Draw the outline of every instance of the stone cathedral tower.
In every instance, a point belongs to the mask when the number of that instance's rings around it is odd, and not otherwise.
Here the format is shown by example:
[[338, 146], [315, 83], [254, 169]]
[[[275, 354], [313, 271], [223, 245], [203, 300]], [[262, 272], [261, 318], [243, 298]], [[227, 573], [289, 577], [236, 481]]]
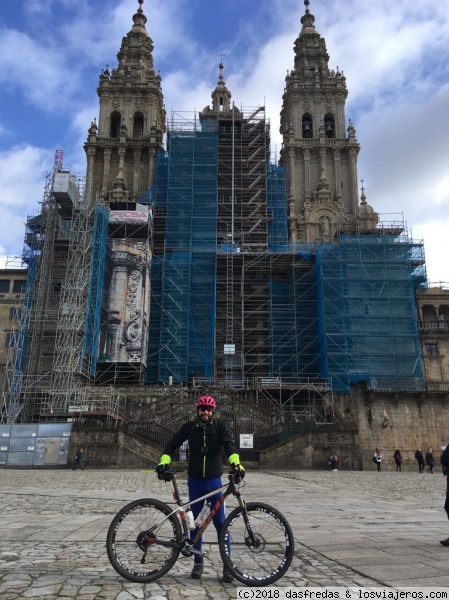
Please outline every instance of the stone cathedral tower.
[[287, 75], [282, 107], [280, 132], [283, 136], [283, 160], [285, 165], [287, 181], [289, 236], [291, 242], [329, 242], [342, 230], [354, 230], [356, 224], [368, 229], [375, 227], [378, 217], [367, 203], [364, 193], [359, 207], [358, 200], [357, 158], [360, 149], [352, 122], [346, 129], [345, 104], [348, 93], [343, 72], [339, 70], [330, 70], [328, 65], [329, 57], [324, 40], [314, 27], [315, 17], [309, 12], [309, 0], [305, 0], [306, 10], [301, 20], [302, 28], [294, 46], [295, 56], [293, 70]]
[[132, 28], [122, 41], [121, 48], [117, 55], [119, 65], [110, 71], [108, 67], [101, 73], [97, 91], [100, 99], [99, 124], [92, 123], [85, 148], [88, 160], [87, 171], [87, 184], [97, 198], [107, 202], [135, 200], [153, 184], [155, 173], [155, 150], [162, 147], [166, 116], [163, 100], [160, 75], [155, 72], [152, 55], [153, 43], [145, 27], [147, 19], [142, 10], [143, 0], [138, 0], [140, 6], [134, 15]]
[[[163, 148], [166, 115], [164, 107], [160, 75], [155, 72], [152, 55], [153, 43], [146, 30], [147, 19], [142, 10], [143, 0], [138, 0], [139, 8], [133, 16], [133, 27], [123, 39], [117, 56], [119, 65], [110, 71], [108, 67], [101, 73], [97, 91], [99, 98], [99, 123], [92, 122], [85, 147], [87, 157], [86, 187], [95, 203], [95, 218], [93, 248], [98, 257], [96, 275], [98, 282], [95, 302], [101, 307], [94, 320], [99, 331], [98, 348], [95, 355], [97, 380], [103, 382], [142, 382], [146, 366], [148, 337], [151, 262], [152, 258], [151, 235], [152, 212], [145, 194], [155, 181], [157, 151]], [[101, 247], [108, 250], [102, 254]]]

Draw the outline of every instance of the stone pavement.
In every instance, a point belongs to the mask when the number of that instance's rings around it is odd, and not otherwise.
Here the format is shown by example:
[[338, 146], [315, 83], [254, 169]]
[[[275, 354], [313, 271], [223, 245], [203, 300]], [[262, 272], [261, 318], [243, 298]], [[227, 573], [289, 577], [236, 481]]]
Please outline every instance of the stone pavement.
[[[296, 543], [294, 560], [286, 576], [276, 583], [276, 587], [378, 586], [435, 587], [449, 586], [449, 548], [443, 547], [437, 542], [449, 536], [449, 524], [444, 510], [445, 480], [439, 472], [432, 475], [415, 472], [296, 471], [279, 473], [249, 470], [243, 496], [248, 500], [260, 500], [274, 505], [287, 517], [294, 531]], [[0, 600], [74, 598], [78, 600], [111, 599], [116, 600], [210, 598], [219, 599], [236, 598], [237, 583], [221, 584], [220, 577], [222, 567], [213, 527], [206, 532], [205, 545], [208, 554], [202, 579], [198, 582], [189, 578], [192, 559], [181, 558], [166, 576], [150, 584], [134, 584], [123, 579], [111, 568], [106, 555], [105, 542], [107, 529], [115, 513], [128, 501], [142, 497], [154, 497], [171, 502], [171, 486], [157, 480], [154, 472], [143, 471], [61, 470], [18, 470], [2, 469], [0, 476]]]

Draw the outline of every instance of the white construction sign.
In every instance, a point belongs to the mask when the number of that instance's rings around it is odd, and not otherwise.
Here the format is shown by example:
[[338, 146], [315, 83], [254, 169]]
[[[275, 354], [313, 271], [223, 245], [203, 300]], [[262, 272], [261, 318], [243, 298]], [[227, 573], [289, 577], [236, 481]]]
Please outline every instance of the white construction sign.
[[240, 434], [240, 448], [248, 448], [252, 449], [253, 447], [253, 441], [254, 435], [252, 434]]

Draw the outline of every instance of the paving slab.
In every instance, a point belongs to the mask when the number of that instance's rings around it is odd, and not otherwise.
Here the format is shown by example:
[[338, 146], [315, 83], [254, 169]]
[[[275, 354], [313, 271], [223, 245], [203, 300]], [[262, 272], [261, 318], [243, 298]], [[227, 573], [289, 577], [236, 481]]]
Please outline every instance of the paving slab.
[[[294, 532], [296, 544], [294, 560], [287, 574], [274, 587], [320, 587], [343, 586], [362, 587], [415, 586], [434, 587], [449, 586], [449, 549], [440, 545], [439, 540], [449, 536], [449, 524], [444, 510], [445, 480], [441, 474], [427, 475], [412, 472], [294, 471], [248, 471], [244, 495], [247, 501], [259, 500], [276, 506], [288, 519]], [[214, 530], [210, 528], [206, 533], [204, 547], [206, 554], [204, 575], [200, 581], [190, 579], [192, 559], [181, 558], [166, 576], [149, 584], [134, 584], [123, 579], [110, 566], [105, 549], [106, 532], [113, 517], [124, 504], [137, 498], [152, 497], [171, 502], [171, 487], [158, 480], [153, 472], [128, 470], [87, 470], [74, 472], [70, 470], [29, 471], [2, 469], [0, 473], [0, 599], [16, 600], [23, 598], [45, 599], [60, 598], [125, 600], [129, 598], [216, 598], [221, 599], [236, 598], [237, 582], [223, 585], [220, 580], [222, 566]], [[181, 478], [182, 495], [187, 498], [185, 479]], [[228, 512], [236, 504], [232, 500], [226, 503]]]

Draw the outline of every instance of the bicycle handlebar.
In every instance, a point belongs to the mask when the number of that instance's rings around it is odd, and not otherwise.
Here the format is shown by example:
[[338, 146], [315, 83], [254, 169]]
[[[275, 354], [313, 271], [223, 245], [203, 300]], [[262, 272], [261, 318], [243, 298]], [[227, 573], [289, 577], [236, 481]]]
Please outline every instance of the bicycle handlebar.
[[[172, 481], [174, 475], [182, 471], [181, 469], [169, 469], [167, 464], [163, 473], [158, 474], [158, 477], [162, 480], [166, 482]], [[231, 480], [238, 485], [244, 476], [244, 471], [243, 473], [237, 468], [232, 467], [229, 472], [228, 476], [229, 480]]]

